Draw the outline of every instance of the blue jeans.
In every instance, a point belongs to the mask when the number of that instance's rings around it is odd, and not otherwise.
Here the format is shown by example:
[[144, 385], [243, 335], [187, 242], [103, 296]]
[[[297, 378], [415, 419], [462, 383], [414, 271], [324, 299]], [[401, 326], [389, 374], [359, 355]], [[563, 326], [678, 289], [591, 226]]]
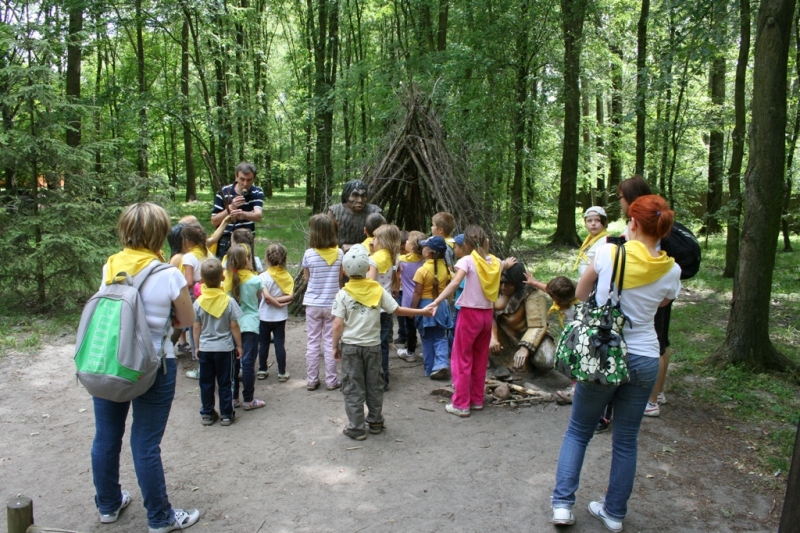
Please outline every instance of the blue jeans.
[[285, 330], [286, 320], [282, 321], [274, 322], [260, 321], [259, 330], [259, 371], [267, 371], [267, 363], [269, 354], [270, 338], [275, 347], [275, 354], [278, 366], [278, 374], [286, 374]]
[[385, 312], [380, 313], [380, 323], [381, 327], [380, 336], [381, 341], [380, 345], [382, 360], [382, 368], [385, 385], [388, 386], [389, 380], [389, 344], [392, 331], [392, 319], [393, 315]]
[[122, 503], [121, 489], [119, 481], [119, 462], [128, 411], [132, 404], [133, 410], [130, 443], [136, 475], [147, 513], [149, 527], [156, 528], [167, 526], [175, 517], [167, 495], [160, 445], [166, 426], [175, 392], [177, 359], [166, 359], [166, 374], [159, 369], [155, 381], [148, 391], [129, 402], [115, 402], [94, 397], [95, 433], [91, 454], [93, 479], [96, 491], [95, 501], [101, 515], [115, 512]]
[[235, 369], [235, 352], [207, 352], [201, 351], [198, 353], [200, 366], [199, 381], [200, 394], [202, 407], [200, 411], [200, 415], [209, 415], [214, 412], [215, 400], [215, 380], [218, 387], [220, 414], [224, 417], [233, 418], [233, 373]]
[[615, 520], [623, 520], [627, 513], [627, 502], [631, 494], [636, 470], [638, 435], [646, 404], [656, 381], [660, 359], [629, 354], [628, 359], [630, 382], [620, 386], [603, 386], [579, 383], [576, 387], [569, 424], [561, 448], [556, 475], [556, 483], [551, 500], [553, 508], [572, 508], [576, 500], [575, 494], [579, 486], [579, 479], [587, 446], [594, 434], [597, 422], [609, 401], [614, 400], [614, 415], [611, 468], [605, 502], [605, 513]]
[[255, 385], [255, 366], [258, 355], [258, 348], [259, 334], [254, 332], [241, 332], [242, 346], [242, 356], [241, 360], [236, 360], [234, 379], [234, 386], [233, 397], [235, 401], [239, 396], [239, 389], [240, 385], [239, 372], [239, 368], [241, 368], [241, 381], [243, 401], [248, 403], [253, 400]]
[[449, 368], [449, 351], [448, 330], [439, 326], [433, 327], [429, 326], [427, 327], [420, 327], [420, 332], [422, 347], [425, 376], [428, 377], [434, 372], [444, 368]]

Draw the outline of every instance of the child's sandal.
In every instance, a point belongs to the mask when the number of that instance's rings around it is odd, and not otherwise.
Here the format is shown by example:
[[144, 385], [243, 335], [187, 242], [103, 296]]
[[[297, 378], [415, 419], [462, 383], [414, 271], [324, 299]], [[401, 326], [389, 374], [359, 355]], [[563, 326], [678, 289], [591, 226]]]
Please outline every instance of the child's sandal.
[[254, 399], [250, 402], [244, 402], [243, 404], [243, 408], [245, 411], [250, 410], [256, 409], [264, 407], [266, 405], [264, 401], [258, 399]]
[[262, 380], [266, 379], [269, 375], [269, 372], [267, 371], [258, 371], [257, 374], [257, 379]]

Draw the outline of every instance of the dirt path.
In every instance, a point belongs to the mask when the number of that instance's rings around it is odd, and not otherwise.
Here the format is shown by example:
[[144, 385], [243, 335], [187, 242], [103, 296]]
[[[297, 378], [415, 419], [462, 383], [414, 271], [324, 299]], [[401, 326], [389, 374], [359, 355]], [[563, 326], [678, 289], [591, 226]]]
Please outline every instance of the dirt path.
[[[422, 367], [392, 358], [392, 389], [385, 397], [386, 432], [358, 443], [340, 434], [346, 420], [339, 392], [305, 391], [305, 328], [301, 321], [287, 328], [290, 381], [278, 384], [274, 366], [268, 380], [257, 381], [256, 396], [267, 400], [267, 408], [240, 414], [232, 427], [200, 425], [198, 383], [179, 374], [174, 405], [162, 448], [170, 499], [175, 506], [199, 507], [204, 513], [192, 532], [374, 531], [467, 532], [506, 531], [553, 531], [549, 501], [559, 449], [571, 408], [553, 404], [516, 410], [491, 406], [465, 420], [446, 414], [440, 399], [429, 394], [436, 384], [422, 377]], [[146, 517], [127, 446], [123, 450], [121, 480], [134, 499], [115, 525], [100, 526], [94, 504], [89, 452], [93, 435], [92, 401], [84, 389], [76, 384], [72, 356], [74, 338], [63, 336], [34, 356], [13, 353], [0, 360], [0, 487], [5, 500], [21, 493], [34, 499], [36, 523], [87, 532], [146, 532]], [[645, 419], [640, 441], [637, 477], [624, 531], [775, 531], [782, 499], [759, 476], [737, 468], [734, 461], [747, 445], [688, 399], [672, 393], [660, 419]], [[605, 532], [601, 523], [589, 515], [585, 505], [603, 494], [610, 462], [611, 435], [595, 437], [588, 450], [575, 512], [577, 524], [566, 531]], [[6, 531], [5, 516], [2, 512], [0, 531]]]

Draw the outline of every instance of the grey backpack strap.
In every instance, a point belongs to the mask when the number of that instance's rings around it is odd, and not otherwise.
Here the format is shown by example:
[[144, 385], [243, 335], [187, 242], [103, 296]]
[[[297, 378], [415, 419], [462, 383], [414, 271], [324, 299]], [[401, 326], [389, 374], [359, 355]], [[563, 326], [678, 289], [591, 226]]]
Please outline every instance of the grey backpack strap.
[[[168, 263], [162, 263], [155, 260], [134, 276], [133, 282], [129, 283], [139, 291], [143, 284], [150, 275], [176, 267]], [[166, 364], [166, 357], [165, 346], [171, 332], [171, 316], [168, 316], [166, 322], [162, 339], [159, 351], [157, 355], [162, 362], [163, 373], [166, 374], [167, 369]], [[126, 277], [130, 278], [126, 273]]]

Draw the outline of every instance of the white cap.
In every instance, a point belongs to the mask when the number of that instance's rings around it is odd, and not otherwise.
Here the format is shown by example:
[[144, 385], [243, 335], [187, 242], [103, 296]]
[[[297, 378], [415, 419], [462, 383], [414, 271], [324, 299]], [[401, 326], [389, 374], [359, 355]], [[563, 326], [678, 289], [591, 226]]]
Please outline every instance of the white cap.
[[369, 255], [365, 247], [361, 244], [357, 244], [352, 246], [344, 256], [342, 265], [346, 275], [351, 276], [356, 276], [365, 277], [369, 269]]
[[603, 207], [597, 206], [592, 206], [586, 210], [584, 214], [584, 218], [591, 216], [599, 216], [608, 217]]

